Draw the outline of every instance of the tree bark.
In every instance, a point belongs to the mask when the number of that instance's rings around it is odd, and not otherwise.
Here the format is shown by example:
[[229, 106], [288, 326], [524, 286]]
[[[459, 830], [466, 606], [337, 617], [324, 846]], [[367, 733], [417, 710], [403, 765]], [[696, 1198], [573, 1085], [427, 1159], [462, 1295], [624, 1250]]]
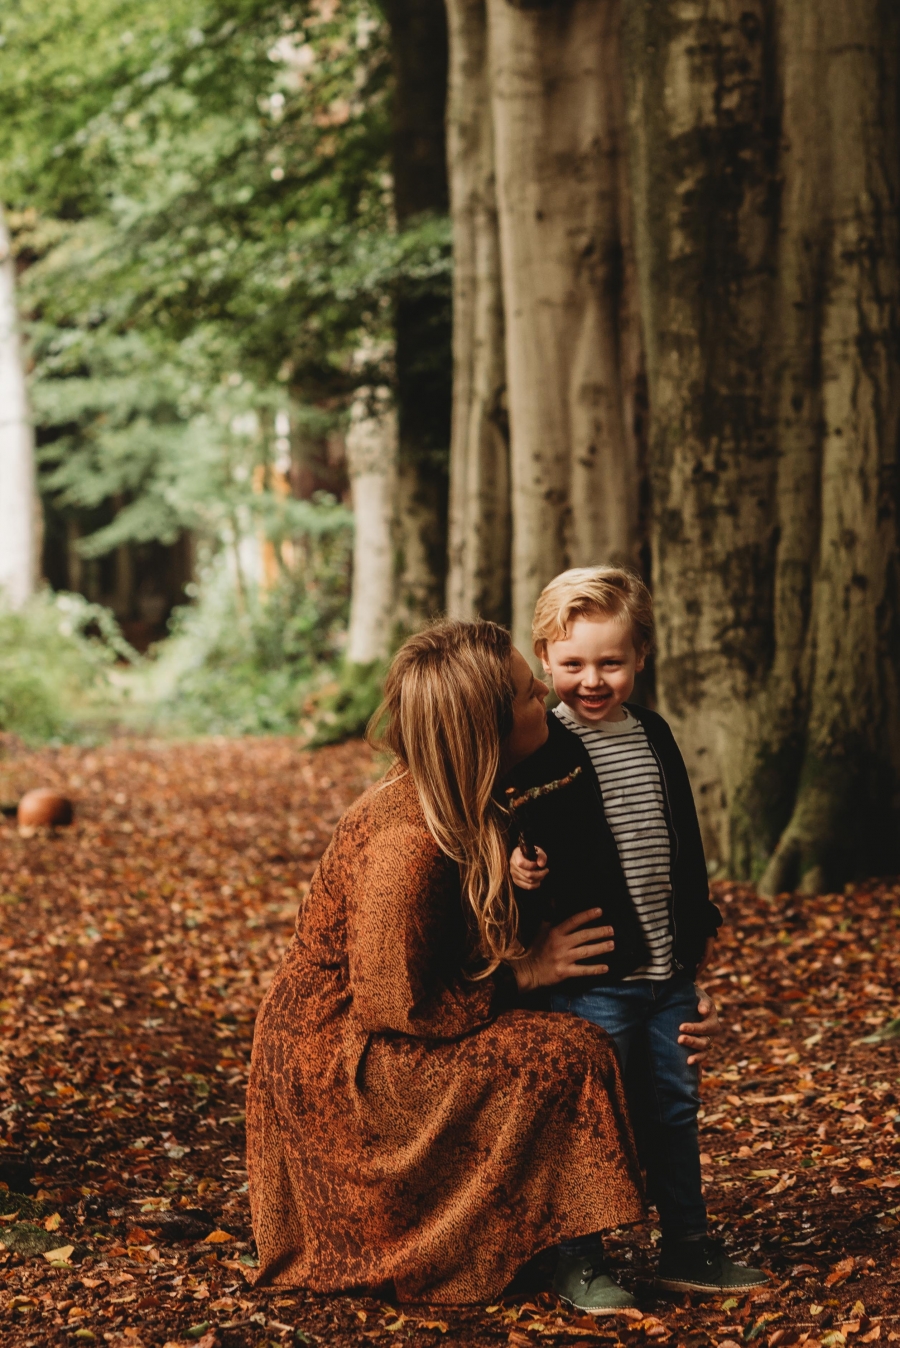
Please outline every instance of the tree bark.
[[625, 36], [637, 242], [650, 394], [653, 575], [659, 620], [658, 693], [689, 763], [709, 857], [735, 874], [762, 879], [764, 889], [817, 888], [887, 866], [897, 828], [900, 708], [891, 658], [897, 649], [896, 478], [900, 344], [898, 340], [898, 19], [881, 0], [867, 0], [847, 11], [840, 0], [676, 0], [655, 6], [626, 0]]
[[543, 584], [565, 567], [611, 560], [639, 560], [639, 464], [640, 346], [634, 289], [625, 157], [618, 0], [552, 0], [539, 6], [488, 0], [490, 51], [509, 392], [513, 529], [513, 632], [518, 643], [528, 651], [533, 605]]
[[388, 659], [396, 633], [396, 602], [394, 536], [394, 504], [397, 468], [397, 419], [388, 388], [361, 390], [351, 410], [351, 422], [346, 442], [354, 517], [354, 556], [350, 621], [345, 661], [351, 666], [370, 666]]
[[0, 206], [0, 592], [6, 603], [19, 608], [33, 594], [39, 573], [39, 557], [41, 537], [41, 517], [36, 485], [33, 432], [29, 414], [26, 384], [16, 302], [15, 268], [3, 211]]
[[485, 0], [447, 0], [450, 52], [447, 134], [454, 247], [453, 348], [453, 397], [450, 474], [448, 608], [450, 616], [470, 619], [480, 616], [505, 624], [510, 620], [510, 568], [511, 520], [509, 490], [509, 442], [506, 390], [504, 323], [496, 197]]
[[[900, 13], [880, 0], [863, 0], [849, 8], [837, 0], [781, 0], [776, 13], [783, 105], [781, 174], [785, 184], [779, 243], [778, 337], [774, 378], [780, 459], [775, 604], [776, 660], [764, 710], [777, 737], [757, 754], [747, 796], [761, 797], [772, 750], [788, 743], [796, 791], [785, 827], [760, 883], [764, 893], [790, 888], [819, 891], [856, 874], [893, 870], [900, 861], [900, 693], [897, 664], [900, 641], [897, 451], [900, 417]], [[799, 721], [806, 730], [799, 745], [793, 728]]]
[[770, 48], [764, 0], [673, 0], [656, 5], [627, 0], [623, 31], [629, 86], [629, 118], [637, 252], [649, 388], [652, 568], [658, 620], [657, 693], [682, 749], [693, 781], [708, 858], [721, 866], [729, 860], [728, 803], [739, 785], [748, 707], [762, 686], [771, 656], [771, 572], [775, 539], [772, 512], [774, 465], [765, 408], [763, 366], [769, 319], [771, 257], [774, 238], [771, 125], [766, 72]]
[[[397, 526], [399, 565], [397, 612], [403, 627], [412, 628], [443, 609], [447, 560], [447, 505], [451, 386], [451, 314], [449, 300], [434, 283], [404, 279], [398, 287], [395, 308], [397, 411], [398, 415]], [[397, 224], [402, 230], [426, 214], [446, 214], [448, 202], [444, 116], [447, 85], [447, 31], [444, 0], [385, 0], [384, 9], [390, 26], [394, 82], [392, 133], [392, 163]]]

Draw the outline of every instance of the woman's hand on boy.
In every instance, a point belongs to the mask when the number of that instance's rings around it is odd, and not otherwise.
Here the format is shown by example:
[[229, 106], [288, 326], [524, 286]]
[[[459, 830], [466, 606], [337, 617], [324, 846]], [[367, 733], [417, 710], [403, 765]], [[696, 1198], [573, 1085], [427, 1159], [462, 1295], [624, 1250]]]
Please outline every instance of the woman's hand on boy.
[[510, 871], [515, 885], [521, 889], [530, 890], [537, 889], [548, 874], [547, 855], [540, 847], [535, 847], [536, 860], [532, 861], [525, 856], [521, 848], [517, 846], [512, 853], [510, 859]]
[[713, 1039], [722, 1033], [723, 1027], [719, 1019], [715, 1004], [710, 996], [698, 988], [698, 1004], [697, 1013], [700, 1018], [697, 1022], [680, 1024], [678, 1043], [695, 1050], [688, 1059], [688, 1064], [701, 1063], [709, 1053]]
[[571, 977], [597, 976], [608, 972], [608, 966], [601, 963], [582, 964], [578, 961], [594, 959], [615, 949], [612, 927], [596, 925], [602, 916], [602, 909], [594, 908], [575, 915], [552, 927], [545, 923], [526, 954], [510, 962], [520, 991], [529, 991], [558, 984]]

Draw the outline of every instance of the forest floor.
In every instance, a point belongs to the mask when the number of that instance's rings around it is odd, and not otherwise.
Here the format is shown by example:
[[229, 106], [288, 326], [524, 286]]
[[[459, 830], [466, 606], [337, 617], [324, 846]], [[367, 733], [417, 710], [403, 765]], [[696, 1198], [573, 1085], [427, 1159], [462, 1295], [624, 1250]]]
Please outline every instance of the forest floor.
[[549, 1344], [792, 1345], [827, 1348], [900, 1339], [900, 1040], [878, 1046], [863, 1041], [900, 1010], [900, 885], [874, 882], [839, 895], [763, 902], [745, 887], [716, 887], [728, 921], [708, 986], [729, 1022], [704, 1080], [703, 1157], [712, 1220], [737, 1256], [769, 1269], [772, 1283], [751, 1297], [657, 1299], [651, 1288], [654, 1225], [619, 1231], [609, 1244], [614, 1264], [644, 1309], [598, 1322], [561, 1311], [547, 1292], [481, 1307], [399, 1307], [378, 1300], [256, 1290], [244, 1278], [254, 1261], [244, 1166], [243, 1101], [255, 1008], [291, 933], [299, 900], [340, 812], [378, 771], [371, 753], [357, 742], [307, 753], [290, 740], [131, 742], [26, 753], [9, 744], [0, 763], [0, 800], [13, 800], [32, 785], [61, 786], [76, 799], [76, 823], [66, 830], [22, 836], [11, 819], [0, 825], [0, 945], [3, 951], [0, 1200], [0, 1342], [5, 1348], [97, 1343], [132, 1348], [382, 1344], [540, 1345]]

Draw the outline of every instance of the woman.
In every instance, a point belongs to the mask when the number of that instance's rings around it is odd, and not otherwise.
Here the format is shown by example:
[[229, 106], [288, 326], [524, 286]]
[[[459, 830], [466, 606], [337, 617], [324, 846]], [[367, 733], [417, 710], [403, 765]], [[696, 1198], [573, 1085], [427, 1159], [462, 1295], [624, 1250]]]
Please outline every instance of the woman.
[[260, 1256], [259, 1281], [326, 1291], [393, 1288], [400, 1300], [475, 1301], [496, 1296], [530, 1255], [554, 1243], [641, 1218], [639, 1178], [614, 1049], [602, 1030], [575, 1018], [514, 1008], [520, 992], [597, 971], [613, 941], [596, 908], [540, 935], [526, 952], [520, 946], [507, 872], [505, 814], [494, 789], [499, 778], [546, 740], [545, 686], [536, 681], [504, 630], [490, 623], [446, 623], [411, 638], [397, 656], [386, 681], [384, 745], [396, 755], [396, 766], [345, 813], [316, 873], [291, 946], [261, 1007], [256, 1029], [247, 1114], [251, 1211]]

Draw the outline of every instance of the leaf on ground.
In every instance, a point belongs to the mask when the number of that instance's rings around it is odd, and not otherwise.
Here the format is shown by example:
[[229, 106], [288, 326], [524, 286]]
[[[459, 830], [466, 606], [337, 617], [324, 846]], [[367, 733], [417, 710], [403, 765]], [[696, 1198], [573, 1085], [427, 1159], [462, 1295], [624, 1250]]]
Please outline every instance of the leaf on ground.
[[826, 1287], [834, 1287], [839, 1285], [848, 1279], [856, 1267], [856, 1260], [853, 1256], [849, 1256], [841, 1261], [833, 1267], [832, 1271], [827, 1275], [824, 1281]]
[[[159, 1345], [252, 1348], [272, 1339], [340, 1348], [413, 1336], [486, 1348], [513, 1331], [531, 1343], [615, 1341], [632, 1348], [658, 1340], [698, 1348], [735, 1343], [791, 1348], [860, 1321], [846, 1343], [885, 1343], [900, 1306], [900, 1078], [898, 1040], [858, 1041], [900, 1017], [900, 881], [873, 881], [833, 895], [763, 899], [747, 886], [717, 881], [712, 888], [726, 919], [704, 987], [717, 999], [725, 1026], [704, 1071], [701, 1145], [711, 1225], [737, 1261], [766, 1269], [779, 1281], [758, 1294], [646, 1302], [660, 1248], [649, 1224], [610, 1233], [606, 1242], [613, 1270], [648, 1309], [599, 1320], [562, 1311], [540, 1272], [529, 1301], [466, 1307], [417, 1307], [400, 1331], [385, 1332], [404, 1312], [368, 1297], [290, 1290], [293, 1310], [276, 1311], [269, 1291], [244, 1284], [257, 1264], [249, 1222], [243, 1112], [254, 1017], [265, 988], [292, 935], [297, 907], [338, 816], [375, 775], [375, 759], [359, 742], [307, 753], [291, 740], [252, 739], [171, 744], [148, 741], [14, 753], [0, 759], [0, 798], [17, 797], [37, 780], [79, 800], [78, 819], [65, 836], [24, 838], [0, 820], [0, 890], [23, 900], [2, 908], [3, 997], [0, 1001], [0, 1109], [5, 1125], [0, 1160], [1, 1285], [26, 1337], [40, 1344], [87, 1329], [113, 1348]], [[77, 1234], [72, 1261], [57, 1269], [41, 1255], [61, 1248], [62, 1232]], [[831, 1276], [847, 1258], [866, 1316]], [[208, 1325], [198, 1340], [184, 1333], [202, 1306]], [[783, 1318], [772, 1328], [767, 1310], [776, 1305]], [[269, 1327], [296, 1319], [292, 1335]], [[657, 1317], [671, 1335], [650, 1334]], [[55, 1235], [44, 1223], [59, 1213]]]
[[43, 1252], [43, 1258], [51, 1263], [58, 1262], [64, 1263], [69, 1261], [75, 1249], [74, 1245], [66, 1245]]

